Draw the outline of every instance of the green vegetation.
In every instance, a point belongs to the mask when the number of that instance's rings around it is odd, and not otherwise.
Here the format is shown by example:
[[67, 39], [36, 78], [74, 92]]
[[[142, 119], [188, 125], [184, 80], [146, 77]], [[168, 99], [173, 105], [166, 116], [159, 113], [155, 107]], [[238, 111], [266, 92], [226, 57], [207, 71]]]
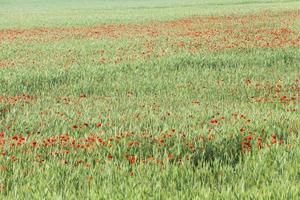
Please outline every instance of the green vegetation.
[[75, 0], [66, 1], [54, 0], [50, 1], [42, 0], [0, 0], [0, 29], [22, 27], [26, 28], [33, 27], [44, 27], [87, 26], [96, 25], [102, 23], [127, 23], [146, 22], [154, 20], [163, 21], [189, 16], [200, 15], [220, 15], [236, 13], [247, 13], [270, 10], [280, 10], [295, 9], [299, 8], [300, 4], [297, 0], [268, 0], [264, 1], [250, 0], [160, 0], [152, 0], [151, 2], [144, 0], [89, 0], [85, 1]]
[[0, 195], [1, 199], [299, 199], [300, 195], [300, 103], [300, 9], [298, 1], [267, 1], [217, 0], [153, 1], [139, 0], [90, 1], [0, 0]]

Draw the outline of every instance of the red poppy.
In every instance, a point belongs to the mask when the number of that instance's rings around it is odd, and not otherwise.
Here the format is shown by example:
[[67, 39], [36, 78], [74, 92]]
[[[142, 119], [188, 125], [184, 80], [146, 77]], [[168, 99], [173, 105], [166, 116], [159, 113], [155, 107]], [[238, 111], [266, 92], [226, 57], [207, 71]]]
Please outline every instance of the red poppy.
[[69, 154], [70, 152], [70, 150], [64, 150], [64, 154]]
[[244, 153], [247, 149], [247, 151], [251, 151], [252, 147], [251, 143], [247, 141], [243, 141], [242, 144], [242, 150]]
[[13, 156], [10, 157], [10, 160], [14, 162], [15, 161], [17, 160], [17, 157], [13, 155]]
[[214, 119], [212, 119], [211, 122], [213, 124], [217, 124], [218, 122], [218, 120]]
[[174, 159], [173, 158], [173, 156], [170, 152], [168, 155], [168, 160]]
[[246, 116], [242, 114], [240, 116], [241, 119], [246, 119]]
[[240, 132], [243, 133], [245, 132], [245, 128], [241, 127], [243, 128], [240, 128]]
[[18, 140], [18, 135], [14, 135], [12, 138], [12, 140]]
[[131, 156], [127, 156], [127, 158], [131, 165], [135, 164], [137, 159], [138, 158], [134, 155], [129, 155]]
[[5, 137], [5, 132], [0, 132], [0, 137]]
[[73, 125], [72, 127], [73, 129], [77, 129], [79, 127], [77, 125]]
[[257, 142], [258, 148], [261, 149], [262, 147], [262, 138], [260, 137], [258, 137]]
[[128, 141], [128, 146], [131, 147], [134, 145], [138, 145], [141, 144], [137, 141], [130, 141], [129, 143]]
[[102, 125], [102, 123], [98, 123], [97, 122], [96, 127], [101, 127]]
[[272, 134], [271, 138], [271, 142], [272, 144], [276, 144], [277, 142], [277, 138], [276, 134]]
[[246, 85], [250, 85], [252, 81], [250, 79], [246, 79], [245, 82]]
[[32, 141], [31, 144], [32, 147], [36, 147], [37, 145], [37, 141]]
[[251, 141], [253, 139], [252, 135], [249, 135], [245, 137], [244, 140], [249, 141]]
[[282, 145], [283, 143], [284, 145], [284, 140], [282, 136], [281, 135], [279, 143]]
[[281, 101], [285, 101], [287, 98], [287, 96], [282, 96], [280, 99]]
[[100, 138], [98, 138], [98, 142], [104, 145], [105, 143], [104, 139]]

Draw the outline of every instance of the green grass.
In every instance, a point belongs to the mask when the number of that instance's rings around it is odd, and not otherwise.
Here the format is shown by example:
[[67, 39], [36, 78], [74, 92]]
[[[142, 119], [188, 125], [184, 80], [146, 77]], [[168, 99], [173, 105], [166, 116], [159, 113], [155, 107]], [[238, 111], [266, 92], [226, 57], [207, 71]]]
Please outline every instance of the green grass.
[[[194, 37], [176, 37], [163, 31], [171, 31], [162, 24], [162, 35], [154, 38], [141, 35], [122, 35], [116, 39], [106, 36], [101, 38], [78, 35], [72, 32], [52, 32], [54, 27], [80, 27], [82, 31], [90, 27], [113, 23], [147, 26], [155, 21], [169, 21], [191, 16], [260, 15], [264, 9], [273, 17], [241, 24], [237, 21], [227, 23], [214, 21], [196, 25], [196, 29], [203, 30], [228, 28], [279, 30], [284, 27], [294, 31], [297, 38], [300, 34], [299, 17], [292, 18], [291, 23], [280, 22], [282, 11], [298, 11], [300, 4], [296, 1], [253, 1], [231, 0], [198, 1], [192, 0], [178, 1], [115, 0], [111, 1], [52, 1], [36, 0], [16, 1], [0, 0], [0, 133], [5, 132], [5, 142], [0, 138], [0, 151], [7, 155], [0, 155], [0, 199], [298, 199], [300, 195], [300, 150], [299, 146], [300, 114], [300, 47], [296, 45], [264, 48], [252, 43], [236, 48], [213, 51], [208, 48], [211, 43], [194, 53], [172, 46], [179, 41], [193, 41]], [[8, 29], [20, 29], [37, 27], [51, 28], [49, 33], [33, 35], [24, 34], [14, 39], [1, 38], [2, 32]], [[131, 55], [139, 55], [143, 50], [145, 41], [155, 41], [154, 52], [150, 58], [138, 57], [132, 60]], [[252, 152], [242, 152], [243, 137], [252, 134], [254, 138]], [[285, 144], [271, 144], [271, 137], [273, 133], [284, 136]], [[21, 134], [27, 138], [19, 147], [11, 137]], [[95, 135], [103, 139], [106, 143], [82, 141]], [[263, 138], [264, 148], [260, 150], [255, 146], [258, 135]], [[75, 148], [71, 143], [73, 139], [82, 144], [91, 144], [86, 148]], [[57, 136], [54, 146], [44, 146], [43, 141]], [[126, 155], [137, 155], [138, 161], [132, 166], [126, 157]], [[102, 49], [106, 51], [105, 57], [112, 60], [106, 63], [100, 62]], [[71, 138], [64, 145], [59, 137], [67, 133]], [[144, 164], [142, 160], [152, 156], [160, 162], [152, 161]], [[122, 62], [114, 63], [114, 57], [124, 58]], [[131, 141], [138, 141], [140, 145], [127, 146]], [[160, 57], [155, 56], [163, 49], [167, 53]], [[38, 147], [30, 147], [33, 141], [38, 143]], [[211, 119], [218, 119], [218, 124], [212, 124]], [[241, 128], [245, 128], [245, 133], [241, 134]], [[168, 160], [170, 152], [174, 158]], [[165, 133], [172, 136], [164, 138]], [[267, 142], [271, 147], [265, 148]], [[13, 161], [13, 155], [18, 159]]]
[[102, 23], [125, 23], [146, 22], [154, 20], [164, 21], [188, 16], [199, 15], [221, 15], [235, 13], [248, 13], [269, 10], [283, 10], [299, 8], [300, 4], [299, 1], [285, 0], [270, 0], [266, 1], [246, 0], [186, 0], [182, 1], [178, 0], [154, 0], [150, 2], [143, 0], [126, 0], [122, 1], [118, 0], [94, 0], [82, 1], [78, 0], [64, 1], [55, 0], [51, 1], [39, 0], [41, 1], [31, 0], [22, 1], [20, 0], [1, 0], [0, 3], [0, 29], [22, 27], [22, 28], [39, 27], [44, 27], [87, 26], [96, 25]]

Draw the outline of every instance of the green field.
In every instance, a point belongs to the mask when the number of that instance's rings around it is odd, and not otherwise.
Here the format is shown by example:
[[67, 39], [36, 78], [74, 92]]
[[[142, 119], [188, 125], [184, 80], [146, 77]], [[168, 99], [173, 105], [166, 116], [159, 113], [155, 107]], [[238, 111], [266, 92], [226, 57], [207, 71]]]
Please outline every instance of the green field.
[[300, 199], [300, 2], [289, 0], [152, 0], [84, 0], [0, 0], [0, 199]]

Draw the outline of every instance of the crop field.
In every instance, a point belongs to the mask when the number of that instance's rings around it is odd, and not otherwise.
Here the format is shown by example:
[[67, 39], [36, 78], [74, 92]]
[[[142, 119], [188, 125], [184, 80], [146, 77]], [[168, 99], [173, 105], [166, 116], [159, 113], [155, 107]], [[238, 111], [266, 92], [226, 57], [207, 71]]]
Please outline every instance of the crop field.
[[300, 199], [300, 1], [286, 0], [120, 0], [0, 0], [0, 199]]

